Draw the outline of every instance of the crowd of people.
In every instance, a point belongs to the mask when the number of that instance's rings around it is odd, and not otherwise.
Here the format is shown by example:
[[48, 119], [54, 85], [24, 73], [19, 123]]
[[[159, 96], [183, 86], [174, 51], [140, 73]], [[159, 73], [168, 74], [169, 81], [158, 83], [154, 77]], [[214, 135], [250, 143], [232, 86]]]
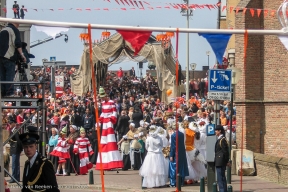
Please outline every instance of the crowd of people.
[[[12, 133], [15, 129], [25, 122], [27, 125], [39, 126], [38, 122], [47, 121], [47, 142], [45, 155], [53, 162], [54, 170], [56, 175], [85, 174], [96, 164], [96, 169], [101, 169], [98, 151], [98, 143], [97, 130], [101, 135], [101, 145], [106, 151], [102, 151], [102, 169], [107, 170], [139, 170], [139, 174], [144, 177], [143, 187], [160, 187], [169, 182], [172, 188], [176, 185], [175, 165], [176, 161], [176, 125], [179, 125], [179, 156], [179, 171], [183, 183], [193, 183], [206, 176], [206, 126], [214, 119], [214, 101], [206, 99], [205, 91], [190, 91], [190, 99], [186, 102], [183, 97], [176, 98], [176, 102], [170, 103], [161, 102], [160, 92], [158, 91], [157, 80], [148, 72], [145, 77], [140, 79], [136, 77], [134, 68], [124, 73], [120, 67], [116, 74], [108, 71], [106, 81], [99, 90], [95, 101], [92, 90], [81, 96], [74, 95], [71, 91], [70, 75], [77, 69], [73, 68], [69, 69], [65, 67], [56, 70], [56, 74], [64, 77], [64, 93], [55, 100], [51, 97], [50, 88], [50, 68], [38, 68], [31, 71], [31, 79], [36, 80], [45, 80], [45, 104], [47, 108], [47, 116], [43, 117], [40, 111], [38, 115], [34, 110], [11, 110], [7, 109], [3, 110], [3, 128]], [[230, 121], [232, 121], [233, 136], [235, 136], [236, 118], [235, 119], [236, 108], [233, 109], [233, 116], [230, 120], [231, 109], [229, 101], [222, 101], [220, 112], [220, 132], [225, 135], [230, 131]], [[16, 180], [20, 179], [18, 172], [19, 164], [12, 163], [12, 175]], [[12, 152], [17, 155], [13, 156], [18, 161], [22, 149], [20, 145], [17, 150]], [[100, 127], [96, 126], [95, 107], [96, 101], [99, 114], [98, 120]], [[191, 79], [192, 87], [203, 86], [203, 80], [199, 81], [197, 86], [192, 84], [198, 81]], [[27, 97], [37, 97], [36, 87], [32, 87], [33, 94]], [[16, 90], [15, 94], [21, 95], [21, 91]], [[8, 106], [13, 103], [4, 103]], [[33, 118], [29, 119], [32, 114]]]

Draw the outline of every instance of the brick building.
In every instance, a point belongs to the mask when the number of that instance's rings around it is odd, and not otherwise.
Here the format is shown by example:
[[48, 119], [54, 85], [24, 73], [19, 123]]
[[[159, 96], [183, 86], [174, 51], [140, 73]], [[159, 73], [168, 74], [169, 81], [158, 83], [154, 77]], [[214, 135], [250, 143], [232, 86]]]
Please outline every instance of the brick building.
[[[243, 130], [244, 139], [243, 144], [244, 148], [251, 150], [257, 154], [255, 159], [261, 156], [260, 160], [256, 160], [256, 168], [258, 162], [257, 175], [268, 178], [273, 181], [288, 184], [282, 177], [288, 177], [287, 168], [288, 170], [288, 147], [287, 143], [288, 135], [287, 123], [288, 117], [288, 73], [287, 66], [288, 58], [287, 51], [277, 36], [249, 35], [248, 41], [246, 66], [244, 63], [244, 35], [234, 35], [235, 39], [235, 67], [242, 69], [242, 77], [236, 86], [235, 101], [237, 109], [237, 142], [238, 148], [241, 148], [241, 136]], [[282, 27], [276, 17], [270, 15], [270, 10], [277, 10], [283, 1], [281, 0], [227, 0], [227, 21], [235, 25], [235, 29], [281, 29]], [[234, 11], [230, 15], [230, 6], [240, 7], [238, 14]], [[250, 12], [250, 8], [254, 8], [255, 14], [253, 18]], [[264, 9], [269, 11], [268, 16], [264, 16]], [[268, 175], [275, 173], [277, 178], [272, 178]], [[258, 18], [257, 9], [263, 10]], [[248, 8], [245, 14], [243, 14], [243, 8]], [[285, 159], [286, 164], [278, 164]], [[233, 48], [230, 43], [227, 47]]]

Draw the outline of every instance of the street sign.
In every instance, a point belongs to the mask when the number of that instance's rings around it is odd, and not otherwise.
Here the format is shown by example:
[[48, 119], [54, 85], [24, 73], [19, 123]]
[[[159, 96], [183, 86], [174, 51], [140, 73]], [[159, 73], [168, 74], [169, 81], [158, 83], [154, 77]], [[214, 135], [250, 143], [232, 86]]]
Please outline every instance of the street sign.
[[64, 87], [64, 76], [55, 76], [55, 86], [58, 87]]
[[53, 62], [57, 61], [56, 60], [56, 57], [50, 57], [50, 61]]
[[231, 100], [231, 93], [227, 92], [208, 92], [208, 99], [215, 100]]
[[206, 126], [206, 130], [207, 136], [210, 136], [215, 135], [215, 124], [210, 124]]
[[232, 70], [228, 70], [210, 69], [209, 72], [208, 79], [209, 77], [208, 86], [208, 92], [231, 92]]

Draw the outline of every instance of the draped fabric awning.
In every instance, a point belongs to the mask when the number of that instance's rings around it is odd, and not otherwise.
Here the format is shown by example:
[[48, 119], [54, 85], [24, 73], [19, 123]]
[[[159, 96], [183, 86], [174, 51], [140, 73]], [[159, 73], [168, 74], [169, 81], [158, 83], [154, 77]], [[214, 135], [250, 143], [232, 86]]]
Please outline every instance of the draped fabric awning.
[[[123, 61], [128, 59], [135, 62], [141, 62], [146, 61], [154, 63], [156, 66], [158, 86], [161, 91], [164, 91], [174, 87], [175, 79], [175, 58], [173, 50], [171, 44], [166, 48], [163, 47], [161, 43], [156, 42], [154, 36], [151, 36], [148, 42], [144, 46], [138, 54], [134, 57], [134, 51], [130, 44], [123, 39], [119, 33], [115, 33], [107, 39], [99, 43], [93, 45], [93, 63], [95, 64], [96, 72], [96, 76], [99, 80], [104, 79], [107, 71], [107, 67], [104, 67], [106, 72], [103, 72], [103, 65], [109, 65], [123, 62]], [[89, 90], [89, 88], [91, 81], [91, 69], [89, 61], [89, 49], [90, 48], [86, 47], [83, 52], [81, 63], [76, 75], [75, 73], [71, 79], [72, 85], [72, 92], [78, 95], [85, 93]], [[73, 81], [75, 81], [75, 86], [77, 83], [77, 92], [75, 89], [73, 92]]]

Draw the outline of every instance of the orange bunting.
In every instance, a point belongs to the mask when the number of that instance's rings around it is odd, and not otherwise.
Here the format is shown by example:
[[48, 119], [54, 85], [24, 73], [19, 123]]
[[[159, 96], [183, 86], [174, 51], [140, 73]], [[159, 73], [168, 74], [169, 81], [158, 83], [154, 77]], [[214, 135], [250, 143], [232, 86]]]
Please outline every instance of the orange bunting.
[[244, 8], [243, 11], [243, 15], [245, 15], [247, 10], [247, 8]]
[[238, 13], [240, 8], [238, 6], [236, 9], [236, 15]]
[[158, 34], [156, 37], [156, 41], [164, 41], [168, 40], [168, 38], [166, 34]]
[[271, 10], [270, 14], [273, 18], [275, 15], [276, 11], [275, 10]]
[[268, 10], [264, 10], [264, 17], [268, 16], [269, 11]]
[[79, 37], [81, 40], [82, 41], [87, 41], [88, 42], [89, 41], [89, 37], [88, 33], [81, 33], [79, 36]]
[[235, 7], [230, 7], [230, 13], [232, 13], [232, 12], [234, 8]]
[[261, 9], [257, 9], [257, 14], [259, 18], [262, 10]]
[[109, 38], [111, 33], [107, 31], [103, 31], [105, 32], [102, 32], [101, 38], [104, 39], [105, 39]]
[[168, 38], [173, 38], [174, 36], [174, 32], [166, 32], [167, 39]]
[[255, 10], [254, 9], [250, 9], [250, 14], [251, 12], [252, 17], [254, 17]]
[[226, 6], [223, 6], [222, 11], [223, 12], [226, 8]]

